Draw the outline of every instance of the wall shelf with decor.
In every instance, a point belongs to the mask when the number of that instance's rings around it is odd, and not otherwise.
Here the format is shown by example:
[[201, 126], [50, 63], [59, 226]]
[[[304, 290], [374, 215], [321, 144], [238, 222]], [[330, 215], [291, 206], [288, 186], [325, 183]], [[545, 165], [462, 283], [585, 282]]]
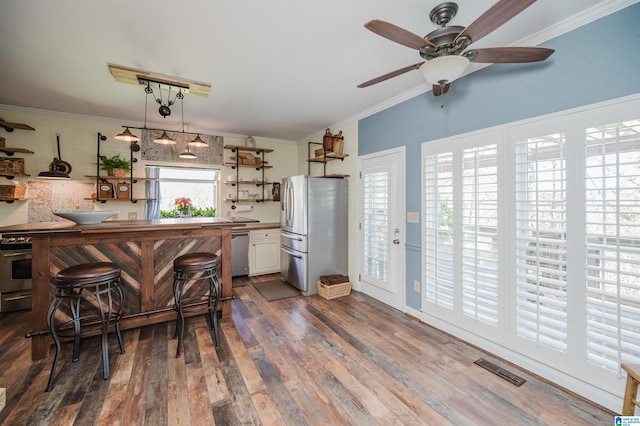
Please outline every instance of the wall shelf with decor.
[[25, 173], [24, 168], [24, 159], [18, 158], [0, 157], [0, 176], [3, 176], [8, 179], [12, 179], [16, 177], [27, 177], [31, 175]]
[[[236, 154], [235, 156], [231, 156], [230, 161], [224, 163], [224, 165], [232, 168], [235, 172], [235, 179], [227, 179], [224, 183], [235, 188], [235, 196], [227, 196], [223, 198], [226, 201], [234, 203], [232, 209], [236, 208], [235, 203], [258, 203], [272, 200], [265, 196], [265, 187], [274, 183], [265, 179], [265, 169], [269, 169], [273, 167], [265, 161], [265, 153], [272, 153], [273, 149], [231, 145], [225, 145], [224, 149]], [[259, 178], [251, 178], [241, 177], [240, 172], [240, 168], [252, 168], [262, 173]], [[242, 187], [255, 186], [259, 188], [261, 193], [257, 194], [249, 194], [247, 190], [240, 190], [241, 185]]]
[[[138, 201], [157, 200], [154, 198], [143, 198], [133, 197], [132, 192], [133, 184], [137, 183], [140, 181], [157, 181], [159, 180], [156, 178], [133, 177], [131, 176], [125, 177], [105, 176], [85, 175], [86, 178], [95, 179], [99, 185], [106, 183], [111, 185], [112, 197], [97, 197], [85, 198], [85, 200], [89, 200], [104, 203], [107, 201], [129, 201], [133, 203]], [[124, 190], [118, 191], [117, 184], [118, 186], [118, 182], [127, 184], [127, 194], [123, 196], [118, 197], [118, 193], [124, 193]], [[111, 184], [112, 181], [116, 183]], [[104, 191], [108, 191], [106, 188]]]
[[24, 163], [24, 159], [20, 158], [8, 158], [14, 156], [15, 153], [34, 154], [34, 152], [30, 150], [22, 148], [16, 148], [6, 147], [5, 144], [6, 139], [4, 137], [0, 137], [0, 152], [4, 153], [8, 157], [0, 157], [0, 176], [3, 176], [8, 179], [12, 179], [15, 177], [27, 177], [30, 175], [25, 173]]
[[[328, 151], [326, 143], [312, 142], [308, 142], [308, 175], [311, 175], [311, 163], [319, 163], [323, 164], [323, 169], [321, 177], [332, 178], [342, 178], [347, 177], [350, 175], [338, 174], [326, 174], [326, 165], [328, 162], [338, 160], [343, 161], [349, 154], [345, 154]], [[314, 151], [313, 156], [311, 155], [312, 145], [321, 145], [322, 147]]]
[[[133, 193], [134, 184], [140, 181], [157, 181], [157, 178], [153, 178], [133, 177], [134, 165], [138, 160], [132, 154], [141, 150], [136, 140], [130, 142], [129, 150], [130, 154], [128, 161], [120, 156], [120, 154], [110, 157], [100, 156], [100, 142], [108, 139], [98, 131], [97, 138], [96, 175], [84, 175], [88, 178], [94, 179], [96, 184], [96, 191], [94, 196], [84, 199], [97, 202], [104, 203], [108, 201], [128, 201], [135, 203], [140, 200], [155, 200], [155, 198], [134, 198]], [[116, 168], [124, 169], [122, 175], [112, 174], [112, 170], [117, 172]], [[108, 175], [101, 175], [101, 170], [107, 170]], [[129, 169], [124, 173], [125, 167]]]

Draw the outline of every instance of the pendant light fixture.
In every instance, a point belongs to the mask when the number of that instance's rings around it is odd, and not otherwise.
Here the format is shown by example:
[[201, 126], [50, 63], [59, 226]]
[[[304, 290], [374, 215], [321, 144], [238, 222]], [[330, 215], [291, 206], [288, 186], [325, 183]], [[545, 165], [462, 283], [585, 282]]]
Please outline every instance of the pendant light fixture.
[[196, 138], [188, 143], [189, 146], [197, 147], [199, 148], [204, 147], [208, 147], [208, 144], [202, 139], [201, 138], [199, 134], [197, 134]]
[[156, 143], [164, 145], [173, 145], [177, 143], [177, 142], [169, 137], [167, 133], [163, 130], [162, 134], [159, 138], [155, 138], [153, 141]]
[[121, 133], [115, 136], [115, 139], [130, 142], [135, 142], [140, 140], [140, 138], [132, 133], [130, 131], [128, 127], [126, 127], [124, 131]]
[[179, 155], [180, 158], [185, 159], [195, 159], [197, 158], [195, 154], [190, 151], [188, 145], [185, 151]]
[[40, 172], [37, 177], [38, 179], [57, 180], [70, 179], [71, 165], [61, 159], [60, 148], [60, 134], [56, 134], [58, 157], [54, 158], [52, 163], [49, 165], [49, 169], [45, 171]]

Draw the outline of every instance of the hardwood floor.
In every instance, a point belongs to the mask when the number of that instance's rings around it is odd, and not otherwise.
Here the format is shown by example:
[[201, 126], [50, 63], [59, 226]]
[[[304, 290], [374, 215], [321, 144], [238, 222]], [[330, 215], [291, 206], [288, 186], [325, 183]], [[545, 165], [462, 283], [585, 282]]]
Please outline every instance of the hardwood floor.
[[[184, 354], [176, 360], [173, 322], [123, 332], [126, 354], [119, 355], [115, 336], [110, 336], [111, 379], [103, 381], [99, 338], [83, 339], [78, 363], [70, 362], [71, 344], [64, 344], [54, 391], [44, 393], [53, 357], [33, 363], [30, 358], [29, 340], [23, 337], [30, 327], [30, 312], [0, 314], [0, 387], [7, 387], [7, 405], [0, 415], [0, 423], [8, 425], [167, 425], [260, 425], [445, 425], [514, 425], [612, 425], [614, 414], [590, 404], [491, 357], [358, 292], [329, 301], [318, 296], [289, 298], [268, 303], [250, 284], [250, 280], [266, 280], [274, 276], [234, 280], [233, 318], [221, 322], [221, 345], [216, 347], [204, 316], [187, 319]], [[519, 388], [472, 363], [481, 357], [496, 362], [528, 381]]]

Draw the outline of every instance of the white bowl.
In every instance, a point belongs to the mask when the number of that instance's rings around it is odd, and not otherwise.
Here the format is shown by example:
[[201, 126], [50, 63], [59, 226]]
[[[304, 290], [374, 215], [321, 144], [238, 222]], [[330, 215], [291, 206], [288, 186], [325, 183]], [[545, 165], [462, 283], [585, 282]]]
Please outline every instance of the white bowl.
[[120, 211], [69, 211], [67, 212], [54, 212], [54, 215], [70, 220], [78, 224], [84, 225], [93, 224], [98, 224], [111, 217], [117, 215]]

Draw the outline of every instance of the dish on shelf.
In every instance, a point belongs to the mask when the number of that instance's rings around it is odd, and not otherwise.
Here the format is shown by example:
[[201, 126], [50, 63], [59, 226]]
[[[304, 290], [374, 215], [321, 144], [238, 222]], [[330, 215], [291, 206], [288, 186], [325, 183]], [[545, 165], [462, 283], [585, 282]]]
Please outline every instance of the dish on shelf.
[[70, 220], [78, 224], [83, 225], [98, 224], [111, 217], [117, 215], [120, 211], [69, 211], [65, 212], [54, 212], [54, 215]]

